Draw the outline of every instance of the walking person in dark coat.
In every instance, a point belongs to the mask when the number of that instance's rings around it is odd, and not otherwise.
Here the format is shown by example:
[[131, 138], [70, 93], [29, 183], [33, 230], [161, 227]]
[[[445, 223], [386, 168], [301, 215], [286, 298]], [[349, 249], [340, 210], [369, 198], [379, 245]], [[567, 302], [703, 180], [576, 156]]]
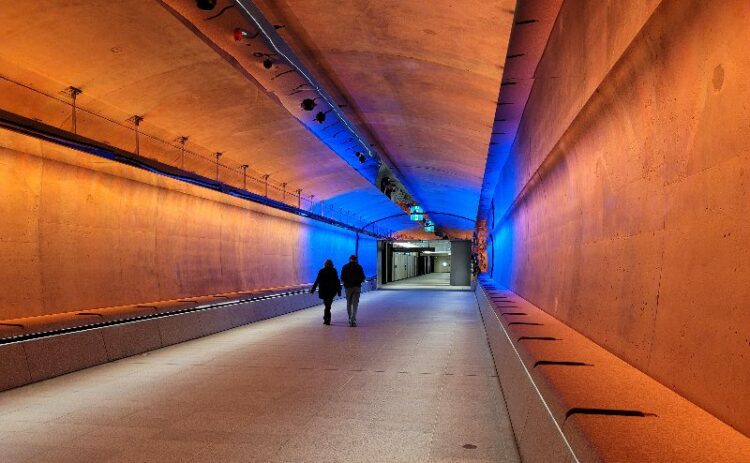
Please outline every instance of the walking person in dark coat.
[[319, 298], [323, 300], [324, 306], [324, 325], [330, 325], [331, 319], [331, 307], [333, 300], [336, 295], [341, 296], [341, 283], [339, 279], [338, 273], [335, 268], [332, 261], [329, 259], [325, 261], [324, 267], [320, 270], [310, 292], [314, 293], [317, 287], [318, 289]]
[[358, 264], [356, 255], [351, 255], [348, 264], [343, 266], [342, 270], [341, 277], [345, 290], [347, 302], [347, 310], [349, 317], [349, 322], [351, 327], [357, 327], [356, 316], [361, 290], [361, 285], [366, 279], [362, 266]]

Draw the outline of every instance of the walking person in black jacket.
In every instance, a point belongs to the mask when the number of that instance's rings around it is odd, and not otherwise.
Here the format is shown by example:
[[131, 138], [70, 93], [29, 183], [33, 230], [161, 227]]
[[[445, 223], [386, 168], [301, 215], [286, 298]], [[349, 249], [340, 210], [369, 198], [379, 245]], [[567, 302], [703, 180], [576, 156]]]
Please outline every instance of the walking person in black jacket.
[[357, 327], [356, 316], [361, 290], [361, 285], [366, 279], [362, 266], [358, 264], [356, 255], [351, 255], [348, 264], [343, 266], [342, 270], [341, 277], [345, 290], [347, 302], [347, 310], [349, 317], [349, 322], [351, 327]]
[[323, 300], [324, 306], [324, 325], [330, 325], [331, 319], [331, 307], [333, 300], [336, 295], [341, 296], [341, 283], [339, 279], [338, 273], [335, 268], [332, 261], [329, 259], [325, 261], [324, 267], [320, 270], [310, 292], [314, 293], [317, 287], [318, 289], [319, 298]]

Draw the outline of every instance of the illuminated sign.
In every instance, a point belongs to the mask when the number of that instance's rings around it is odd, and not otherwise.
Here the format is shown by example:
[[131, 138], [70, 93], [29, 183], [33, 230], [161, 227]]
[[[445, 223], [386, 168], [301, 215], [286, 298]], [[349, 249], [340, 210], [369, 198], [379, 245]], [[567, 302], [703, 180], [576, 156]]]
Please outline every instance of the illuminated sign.
[[422, 221], [424, 217], [423, 214], [422, 214], [415, 213], [410, 215], [410, 219], [413, 221]]
[[423, 208], [421, 206], [415, 205], [410, 207], [410, 214], [423, 214], [424, 212]]

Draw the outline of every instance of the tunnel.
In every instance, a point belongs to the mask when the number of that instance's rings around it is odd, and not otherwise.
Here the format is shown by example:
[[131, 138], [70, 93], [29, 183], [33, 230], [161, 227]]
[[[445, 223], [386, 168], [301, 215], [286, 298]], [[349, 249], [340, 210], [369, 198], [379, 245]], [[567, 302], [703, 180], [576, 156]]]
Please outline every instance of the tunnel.
[[2, 0], [0, 15], [0, 462], [299, 462], [750, 463], [750, 2], [695, 0]]

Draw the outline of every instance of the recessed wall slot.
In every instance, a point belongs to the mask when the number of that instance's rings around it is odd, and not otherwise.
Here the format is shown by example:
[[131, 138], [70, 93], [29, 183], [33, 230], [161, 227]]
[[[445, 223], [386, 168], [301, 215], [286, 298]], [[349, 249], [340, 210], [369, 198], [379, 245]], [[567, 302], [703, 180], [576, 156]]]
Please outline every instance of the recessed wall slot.
[[557, 361], [541, 360], [534, 363], [534, 368], [541, 365], [567, 366], [594, 366], [593, 364], [589, 364], [584, 362], [572, 361]]
[[575, 414], [592, 415], [617, 416], [628, 417], [637, 417], [641, 418], [646, 417], [659, 417], [656, 414], [644, 412], [636, 410], [608, 409], [590, 408], [570, 408], [565, 417], [566, 419]]

